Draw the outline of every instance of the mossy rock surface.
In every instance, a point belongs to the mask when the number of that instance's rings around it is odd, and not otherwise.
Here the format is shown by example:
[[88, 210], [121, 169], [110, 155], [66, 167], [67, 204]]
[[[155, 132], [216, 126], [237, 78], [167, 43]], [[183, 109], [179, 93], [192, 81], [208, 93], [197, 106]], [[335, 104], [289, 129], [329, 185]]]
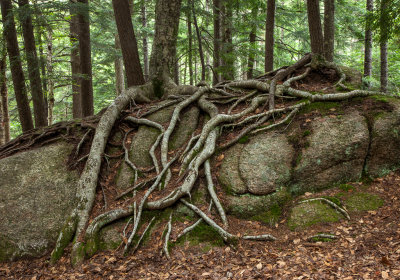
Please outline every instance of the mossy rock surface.
[[236, 216], [240, 218], [247, 218], [260, 215], [263, 216], [267, 215], [267, 212], [273, 208], [278, 206], [280, 207], [290, 200], [291, 196], [285, 188], [281, 188], [272, 194], [257, 196], [259, 195], [246, 194], [238, 196], [227, 195], [225, 201], [225, 207], [228, 213]]
[[384, 202], [379, 196], [374, 194], [362, 192], [357, 192], [352, 194], [346, 199], [345, 199], [344, 203], [346, 207], [349, 211], [359, 212], [360, 211], [365, 211], [376, 210], [380, 207], [383, 206]]
[[310, 202], [299, 204], [292, 208], [288, 221], [288, 225], [291, 230], [300, 230], [316, 224], [323, 224], [328, 223], [337, 222], [344, 218], [344, 217], [330, 206], [320, 201], [314, 201]]
[[78, 172], [66, 170], [66, 161], [74, 146], [64, 143], [58, 143], [47, 146], [19, 153], [4, 159], [0, 160], [0, 261], [14, 260], [24, 257], [39, 257], [47, 253], [54, 247], [58, 234], [76, 203], [76, 190], [78, 178]]

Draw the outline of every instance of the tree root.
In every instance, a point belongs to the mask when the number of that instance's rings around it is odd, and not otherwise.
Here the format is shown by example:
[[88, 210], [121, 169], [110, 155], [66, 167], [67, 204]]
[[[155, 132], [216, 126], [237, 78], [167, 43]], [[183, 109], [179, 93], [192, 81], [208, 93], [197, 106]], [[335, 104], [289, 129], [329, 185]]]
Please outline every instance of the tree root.
[[346, 217], [346, 219], [350, 220], [350, 216], [347, 211], [343, 208], [341, 207], [337, 204], [325, 198], [311, 198], [313, 199], [309, 199], [301, 201], [298, 203], [301, 204], [316, 201], [320, 201], [325, 203], [327, 204], [342, 214]]
[[334, 240], [332, 239], [337, 239], [337, 236], [333, 234], [328, 234], [320, 233], [322, 234], [317, 234], [309, 237], [308, 236], [307, 241], [312, 242], [317, 242], [313, 240], [317, 239], [329, 239]]
[[167, 259], [169, 260], [170, 259], [169, 248], [168, 248], [170, 236], [172, 228], [172, 212], [169, 217], [169, 220], [167, 224], [167, 231], [165, 237], [164, 243], [163, 250]]

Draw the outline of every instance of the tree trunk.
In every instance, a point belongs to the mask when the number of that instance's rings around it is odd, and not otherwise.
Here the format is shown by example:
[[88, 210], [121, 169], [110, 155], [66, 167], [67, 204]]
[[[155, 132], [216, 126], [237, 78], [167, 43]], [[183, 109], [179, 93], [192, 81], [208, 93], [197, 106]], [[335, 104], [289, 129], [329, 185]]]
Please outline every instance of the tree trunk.
[[[192, 28], [192, 20], [191, 9], [187, 9], [187, 18], [188, 38], [188, 55], [189, 79], [189, 84], [192, 85], [193, 85], [193, 47]], [[188, 5], [190, 4], [190, 0], [188, 0]]]
[[332, 62], [333, 62], [334, 53], [334, 49], [335, 17], [335, 0], [324, 0], [324, 56], [327, 61]]
[[213, 58], [213, 67], [214, 71], [213, 78], [213, 85], [218, 84], [219, 80], [220, 54], [221, 36], [220, 27], [221, 23], [220, 22], [221, 16], [220, 9], [221, 5], [220, 0], [213, 0], [213, 8], [214, 34], [213, 45], [214, 49]]
[[[120, 95], [125, 88], [125, 81], [124, 72], [123, 61], [122, 57], [119, 56], [115, 58], [114, 63], [115, 68], [116, 86], [116, 92], [117, 96]], [[115, 48], [118, 53], [121, 51], [121, 46], [119, 36], [118, 34], [115, 34]]]
[[0, 67], [0, 124], [0, 146], [10, 141], [10, 127], [8, 107], [8, 93], [7, 89], [6, 68], [6, 59], [7, 53], [5, 44], [2, 44], [1, 54]]
[[252, 79], [253, 77], [254, 63], [255, 59], [256, 43], [256, 38], [257, 26], [255, 22], [256, 17], [257, 19], [258, 10], [258, 6], [254, 6], [252, 10], [251, 17], [252, 26], [251, 27], [251, 31], [249, 35], [249, 51], [247, 65], [247, 73], [246, 75], [247, 79]]
[[[79, 20], [76, 9], [71, 8], [74, 6], [71, 6], [70, 13], [71, 17], [70, 22], [70, 42], [72, 46], [70, 55], [71, 71], [72, 82], [73, 104], [73, 109], [72, 107], [73, 114], [73, 118], [82, 118], [82, 103], [80, 85], [80, 62], [78, 41], [79, 39]], [[70, 3], [76, 3], [76, 0], [71, 0]]]
[[389, 16], [388, 13], [388, 0], [381, 0], [380, 5], [380, 17], [379, 21], [380, 27], [380, 69], [381, 71], [380, 76], [380, 80], [381, 86], [380, 88], [381, 92], [386, 92], [388, 84], [388, 55], [387, 51], [388, 39], [388, 24], [387, 20]]
[[35, 122], [35, 127], [42, 127], [47, 125], [45, 106], [44, 98], [40, 73], [39, 63], [37, 55], [35, 40], [32, 22], [31, 11], [32, 13], [28, 0], [18, 0], [19, 7], [23, 10], [20, 14], [20, 21], [22, 25], [22, 30], [25, 46], [26, 60], [27, 58], [28, 73], [31, 89], [33, 103]]
[[267, 5], [266, 27], [265, 40], [265, 72], [268, 72], [273, 70], [274, 54], [274, 35], [275, 17], [275, 13], [276, 7], [275, 0], [268, 0]]
[[234, 74], [234, 66], [235, 58], [233, 52], [232, 29], [232, 16], [233, 18], [232, 3], [227, 0], [223, 0], [224, 2], [222, 6], [222, 11], [223, 9], [222, 16], [223, 17], [222, 24], [222, 61], [223, 71], [222, 75], [224, 80], [233, 80], [235, 75]]
[[201, 80], [204, 81], [205, 81], [206, 77], [206, 68], [205, 63], [203, 50], [202, 45], [202, 41], [200, 31], [198, 25], [197, 19], [195, 11], [194, 0], [190, 0], [192, 1], [192, 6], [193, 18], [197, 36], [197, 39], [199, 47], [199, 53], [201, 65]]
[[127, 86], [130, 87], [144, 84], [145, 82], [139, 56], [136, 38], [134, 32], [131, 15], [129, 8], [129, 4], [128, 0], [113, 0], [112, 3], [119, 36], [127, 80]]
[[154, 93], [155, 97], [160, 98], [164, 95], [164, 89], [171, 81], [172, 74], [171, 72], [174, 68], [176, 50], [176, 46], [178, 31], [180, 11], [181, 4], [181, 0], [158, 0], [156, 4], [155, 13], [156, 20], [155, 27], [155, 32], [150, 63], [150, 78], [152, 81], [154, 88]]
[[11, 69], [13, 83], [14, 87], [14, 91], [16, 98], [19, 117], [23, 132], [33, 129], [33, 122], [25, 85], [25, 79], [23, 71], [22, 66], [18, 44], [17, 36], [12, 8], [11, 0], [1, 0], [0, 2], [1, 6], [2, 18], [4, 29], [4, 36], [7, 43], [7, 50], [9, 58]]
[[46, 61], [43, 46], [42, 35], [43, 37], [41, 25], [40, 27], [38, 24], [37, 28], [37, 32], [39, 55], [39, 63], [42, 80], [42, 86], [44, 98], [45, 110], [45, 115], [47, 121], [48, 119], [48, 98], [47, 100], [48, 94], [47, 82], [46, 73]]
[[53, 117], [54, 119], [53, 113], [55, 101], [54, 92], [53, 68], [53, 47], [52, 43], [53, 39], [53, 32], [50, 26], [48, 26], [47, 37], [47, 55], [46, 64], [48, 76], [48, 124], [51, 125], [53, 124]]
[[82, 116], [84, 117], [93, 115], [94, 111], [93, 102], [92, 71], [91, 56], [90, 29], [89, 16], [89, 7], [88, 0], [78, 0], [78, 2], [83, 4], [80, 9], [78, 14], [79, 24], [79, 31], [78, 35], [79, 41], [80, 65], [81, 76], [80, 81], [81, 101], [82, 111]]
[[308, 23], [310, 36], [311, 48], [311, 52], [318, 55], [323, 56], [324, 52], [323, 45], [324, 42], [323, 37], [321, 24], [320, 15], [319, 0], [307, 0], [307, 5]]
[[[365, 43], [364, 64], [364, 77], [370, 77], [372, 74], [372, 31], [370, 22], [367, 15], [365, 34]], [[366, 4], [367, 13], [370, 14], [373, 12], [373, 8], [374, 4], [373, 5], [373, 0], [367, 0], [367, 6]]]
[[[148, 45], [147, 32], [145, 32], [144, 31], [142, 40], [143, 46], [143, 59], [144, 73], [144, 77], [145, 81], [148, 81], [149, 77], [149, 66], [148, 49]], [[145, 30], [147, 27], [147, 23], [146, 8], [144, 0], [142, 0], [141, 3], [141, 16], [142, 26]]]

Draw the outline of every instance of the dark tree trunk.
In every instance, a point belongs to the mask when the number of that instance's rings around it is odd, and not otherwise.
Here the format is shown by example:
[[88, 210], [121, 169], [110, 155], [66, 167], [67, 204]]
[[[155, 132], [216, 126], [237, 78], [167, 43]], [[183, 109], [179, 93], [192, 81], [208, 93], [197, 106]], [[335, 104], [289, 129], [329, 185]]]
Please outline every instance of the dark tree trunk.
[[[187, 18], [188, 38], [188, 55], [189, 79], [189, 84], [192, 85], [193, 85], [193, 47], [192, 28], [192, 20], [191, 9], [188, 9], [187, 12]], [[190, 0], [188, 0], [188, 5], [190, 5]]]
[[50, 25], [49, 27], [48, 25], [47, 36], [47, 57], [46, 64], [48, 76], [48, 121], [49, 125], [52, 125], [54, 116], [53, 113], [55, 101], [54, 90], [53, 69], [53, 43], [52, 45], [53, 37], [53, 32]]
[[163, 87], [168, 85], [166, 84], [171, 82], [172, 72], [174, 68], [179, 21], [181, 2], [181, 0], [158, 0], [156, 5], [155, 14], [156, 17], [155, 32], [150, 63], [150, 78], [153, 84], [155, 97], [160, 98], [164, 95]]
[[25, 79], [23, 71], [22, 66], [18, 44], [17, 36], [12, 8], [11, 0], [1, 0], [0, 3], [1, 4], [2, 18], [4, 29], [4, 35], [7, 45], [7, 50], [9, 58], [11, 69], [12, 77], [17, 104], [19, 116], [23, 132], [33, 129], [33, 122], [25, 85]]
[[8, 93], [7, 89], [6, 68], [6, 58], [7, 54], [5, 45], [3, 44], [1, 51], [0, 70], [0, 127], [0, 146], [10, 141], [10, 125], [8, 107]]
[[119, 36], [127, 80], [127, 86], [130, 87], [144, 84], [145, 82], [140, 61], [137, 44], [136, 38], [134, 32], [131, 15], [129, 8], [129, 0], [113, 0], [112, 3]]
[[46, 112], [41, 80], [40, 73], [39, 63], [37, 55], [34, 33], [32, 22], [31, 11], [30, 5], [28, 0], [18, 0], [19, 7], [24, 10], [20, 13], [20, 21], [22, 25], [22, 30], [25, 46], [25, 51], [27, 60], [29, 81], [30, 81], [31, 91], [33, 103], [35, 124], [36, 127], [42, 127], [47, 125]]
[[[148, 43], [147, 34], [148, 33], [144, 32], [142, 40], [143, 46], [143, 59], [144, 73], [144, 77], [145, 81], [148, 81], [149, 77], [149, 66], [148, 47]], [[141, 5], [141, 16], [142, 26], [145, 30], [147, 26], [146, 6], [144, 0], [142, 0]]]
[[224, 80], [233, 80], [235, 75], [234, 74], [234, 66], [235, 58], [233, 52], [232, 29], [232, 16], [233, 18], [232, 3], [227, 0], [223, 0], [224, 2], [222, 6], [222, 19], [223, 17], [222, 24], [222, 61], [223, 71], [222, 75]]
[[[370, 22], [368, 18], [368, 16], [366, 21], [365, 38], [365, 43], [364, 64], [364, 77], [370, 77], [372, 74], [372, 31]], [[367, 4], [366, 7], [368, 14], [372, 13], [373, 11], [374, 3], [373, 5], [373, 0], [367, 0]]]
[[251, 31], [249, 35], [249, 43], [250, 41], [247, 68], [247, 79], [252, 79], [253, 77], [254, 63], [255, 59], [256, 43], [256, 38], [257, 26], [255, 22], [256, 17], [257, 19], [258, 10], [258, 6], [254, 6], [252, 10], [251, 17], [252, 26], [251, 27]]
[[276, 7], [275, 0], [268, 0], [267, 5], [266, 27], [265, 40], [265, 72], [268, 72], [273, 70], [274, 54], [274, 35], [275, 17], [275, 13]]
[[47, 84], [45, 55], [44, 53], [42, 35], [43, 37], [41, 26], [38, 26], [37, 29], [38, 46], [39, 52], [39, 63], [42, 80], [42, 86], [44, 98], [45, 107], [45, 111], [46, 121], [48, 118], [48, 102], [47, 98], [48, 94], [48, 89]]
[[379, 21], [380, 27], [380, 67], [381, 71], [380, 76], [380, 85], [381, 83], [380, 89], [383, 93], [387, 91], [388, 81], [388, 55], [387, 51], [388, 39], [388, 21], [387, 23], [388, 15], [388, 8], [387, 8], [389, 0], [381, 0], [380, 11], [380, 23]]
[[91, 57], [90, 29], [89, 14], [89, 7], [88, 0], [78, 0], [79, 3], [82, 3], [81, 8], [78, 15], [79, 21], [79, 31], [78, 35], [79, 41], [80, 65], [81, 76], [80, 81], [81, 101], [82, 111], [82, 116], [84, 117], [93, 115], [94, 112], [93, 101], [92, 70]]
[[204, 81], [205, 81], [206, 77], [206, 69], [203, 50], [202, 43], [202, 41], [200, 31], [198, 25], [197, 19], [195, 11], [194, 0], [190, 0], [192, 1], [192, 6], [193, 18], [196, 31], [198, 44], [199, 48], [199, 53], [201, 65], [201, 80]]
[[220, 47], [221, 39], [220, 24], [221, 26], [220, 19], [221, 19], [220, 6], [221, 5], [220, 0], [213, 0], [213, 8], [214, 34], [213, 45], [214, 49], [213, 58], [213, 67], [214, 71], [213, 78], [213, 85], [217, 84], [219, 82], [219, 78], [220, 56]]
[[327, 61], [332, 62], [333, 62], [334, 53], [334, 49], [335, 17], [335, 0], [324, 0], [324, 56]]
[[[72, 110], [73, 114], [73, 118], [82, 118], [82, 103], [80, 85], [80, 66], [79, 47], [78, 43], [79, 39], [79, 20], [76, 9], [71, 8], [70, 12], [71, 16], [70, 23], [70, 41], [72, 46], [70, 56], [71, 69], [72, 83], [73, 103]], [[76, 0], [72, 0], [71, 3], [76, 3]]]
[[311, 52], [318, 55], [323, 56], [324, 54], [323, 43], [324, 43], [322, 31], [320, 15], [319, 0], [307, 0], [307, 5], [308, 23], [310, 36], [311, 46]]

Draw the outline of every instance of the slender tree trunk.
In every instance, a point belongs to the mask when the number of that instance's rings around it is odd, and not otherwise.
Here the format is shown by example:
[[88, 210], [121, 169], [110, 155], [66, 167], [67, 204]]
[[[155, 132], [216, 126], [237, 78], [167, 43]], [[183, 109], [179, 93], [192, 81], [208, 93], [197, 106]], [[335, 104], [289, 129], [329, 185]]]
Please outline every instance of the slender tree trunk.
[[234, 66], [235, 58], [233, 52], [232, 28], [232, 17], [233, 19], [232, 3], [228, 0], [223, 0], [224, 2], [222, 6], [222, 10], [223, 10], [222, 14], [223, 18], [222, 23], [223, 30], [222, 37], [222, 59], [223, 71], [222, 75], [224, 80], [233, 80], [235, 75], [234, 72]]
[[381, 0], [380, 4], [380, 31], [381, 35], [380, 40], [380, 66], [381, 72], [380, 77], [381, 89], [379, 89], [383, 92], [387, 92], [388, 80], [388, 55], [387, 51], [388, 39], [388, 24], [387, 20], [388, 16], [388, 8], [387, 8], [389, 0]]
[[45, 106], [44, 97], [42, 88], [42, 84], [40, 75], [39, 60], [38, 62], [36, 47], [34, 33], [32, 22], [31, 11], [32, 13], [28, 0], [18, 0], [19, 7], [23, 10], [20, 14], [20, 21], [22, 25], [22, 30], [25, 46], [25, 51], [27, 60], [29, 81], [30, 81], [31, 91], [33, 103], [35, 122], [35, 127], [42, 127], [47, 125]]
[[307, 0], [307, 5], [308, 23], [310, 36], [311, 46], [311, 52], [314, 54], [321, 55], [321, 57], [324, 53], [323, 44], [324, 43], [321, 24], [320, 15], [319, 0]]
[[203, 50], [202, 45], [202, 41], [200, 31], [198, 25], [197, 19], [195, 11], [194, 0], [190, 0], [192, 1], [192, 6], [193, 18], [196, 31], [198, 44], [199, 48], [199, 53], [201, 65], [201, 80], [204, 81], [205, 81], [206, 77], [206, 68], [205, 63]]
[[50, 26], [48, 26], [47, 39], [47, 55], [46, 64], [48, 76], [48, 124], [51, 125], [53, 124], [53, 117], [54, 119], [53, 113], [55, 101], [54, 92], [53, 68], [53, 43], [52, 45], [53, 37], [53, 32]]
[[275, 17], [275, 13], [276, 7], [275, 0], [268, 0], [267, 5], [266, 27], [265, 40], [265, 72], [268, 72], [273, 70], [274, 63], [274, 35]]
[[213, 85], [218, 84], [219, 80], [220, 54], [221, 44], [221, 35], [220, 28], [221, 24], [220, 22], [221, 16], [220, 9], [221, 5], [220, 0], [213, 0], [213, 12], [214, 30], [214, 34], [213, 45], [214, 49], [213, 58], [213, 66], [214, 70], [213, 79]]
[[176, 46], [178, 31], [181, 4], [181, 0], [158, 0], [156, 4], [155, 15], [156, 17], [155, 32], [150, 63], [150, 76], [154, 86], [155, 86], [155, 96], [159, 98], [165, 94], [162, 89], [164, 83], [170, 81], [171, 73], [173, 69], [175, 61]]
[[[124, 72], [123, 61], [122, 57], [117, 57], [115, 58], [114, 63], [115, 68], [116, 86], [116, 92], [117, 96], [120, 95], [125, 88], [125, 81]], [[115, 49], [116, 49], [118, 53], [121, 49], [120, 39], [118, 34], [115, 34]]]
[[[148, 81], [149, 77], [149, 62], [148, 45], [147, 32], [145, 32], [144, 31], [142, 40], [143, 48], [143, 59], [144, 73], [144, 77], [145, 81]], [[143, 0], [141, 2], [141, 16], [142, 26], [145, 30], [147, 27], [147, 21], [146, 8], [145, 1]]]
[[179, 85], [179, 62], [177, 54], [175, 54], [175, 59], [174, 74], [174, 81], [176, 85]]
[[[71, 17], [70, 22], [70, 42], [72, 46], [70, 56], [71, 70], [72, 84], [73, 102], [72, 106], [73, 118], [82, 118], [82, 103], [80, 85], [80, 66], [79, 45], [78, 40], [79, 42], [79, 20], [75, 6], [71, 6], [70, 13]], [[70, 3], [76, 3], [76, 0], [71, 0]]]
[[42, 35], [43, 37], [42, 30], [42, 29], [40, 25], [38, 25], [37, 30], [38, 45], [39, 53], [39, 63], [42, 80], [42, 86], [44, 98], [45, 109], [45, 113], [46, 121], [48, 121], [48, 90], [47, 86], [46, 67], [46, 61], [43, 46]]
[[247, 63], [247, 71], [246, 75], [247, 79], [252, 79], [253, 77], [254, 63], [255, 59], [256, 43], [256, 38], [257, 26], [255, 22], [256, 17], [257, 19], [258, 11], [258, 6], [254, 6], [252, 10], [251, 16], [251, 20], [252, 24], [251, 29], [249, 36], [249, 51]]
[[[189, 79], [189, 84], [192, 85], [193, 85], [193, 47], [192, 28], [192, 16], [191, 9], [188, 9], [187, 12], [187, 18], [188, 38], [188, 53]], [[190, 0], [188, 0], [188, 7], [190, 4]]]
[[10, 125], [8, 107], [8, 93], [7, 89], [6, 68], [6, 59], [7, 53], [5, 44], [2, 44], [0, 66], [0, 123], [0, 146], [10, 141]]
[[[372, 32], [371, 25], [369, 21], [368, 16], [366, 21], [365, 38], [365, 43], [364, 64], [364, 77], [370, 77], [372, 74]], [[373, 12], [373, 6], [374, 8], [373, 0], [367, 0], [367, 6], [366, 4], [367, 13], [370, 13], [369, 14]]]
[[88, 0], [78, 0], [79, 3], [82, 3], [81, 8], [78, 15], [79, 23], [79, 32], [78, 36], [79, 40], [80, 66], [81, 76], [80, 81], [81, 101], [82, 111], [82, 116], [84, 117], [93, 115], [94, 112], [93, 101], [92, 70], [91, 57], [90, 29], [89, 16], [89, 7]]
[[145, 82], [139, 56], [136, 38], [134, 32], [131, 15], [129, 8], [129, 0], [112, 0], [113, 8], [119, 36], [127, 80], [127, 86], [130, 87], [144, 84]]
[[12, 8], [11, 0], [1, 0], [0, 2], [1, 6], [2, 18], [4, 29], [4, 36], [7, 43], [7, 50], [9, 58], [10, 63], [15, 96], [16, 98], [19, 116], [23, 132], [33, 129], [33, 122], [26, 89], [25, 83], [25, 79], [23, 71], [22, 66], [18, 44], [17, 36]]
[[324, 56], [327, 61], [332, 62], [333, 62], [334, 53], [334, 49], [335, 17], [335, 0], [324, 0]]

